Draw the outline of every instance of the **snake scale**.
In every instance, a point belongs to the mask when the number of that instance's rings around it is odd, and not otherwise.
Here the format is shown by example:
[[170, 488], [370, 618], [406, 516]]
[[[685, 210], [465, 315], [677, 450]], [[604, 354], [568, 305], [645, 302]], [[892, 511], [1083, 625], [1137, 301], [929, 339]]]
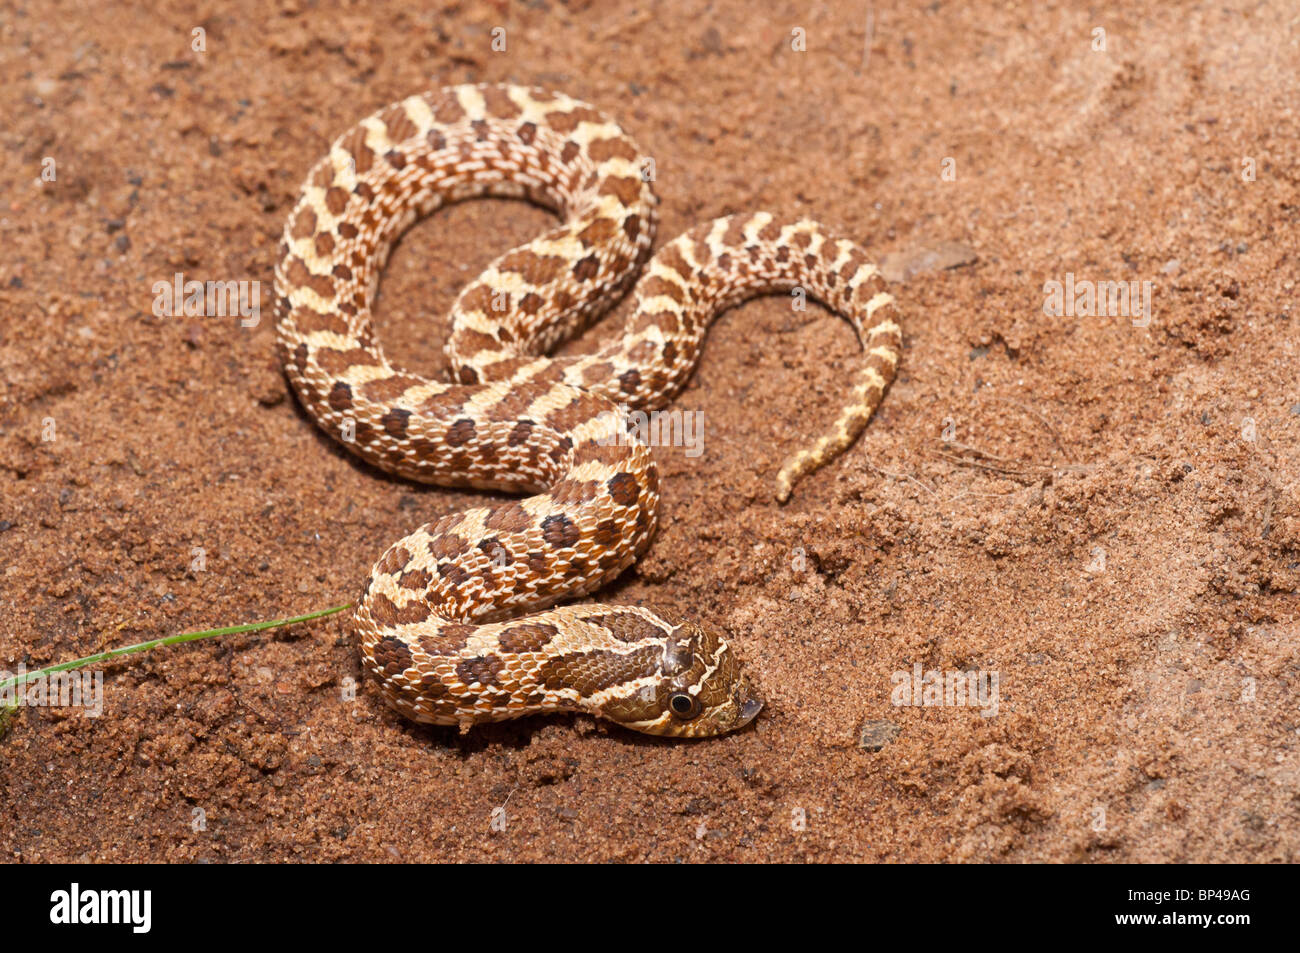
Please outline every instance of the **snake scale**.
[[[285, 373], [310, 417], [352, 452], [389, 473], [425, 483], [527, 494], [521, 499], [468, 509], [423, 525], [391, 546], [374, 565], [355, 616], [362, 660], [391, 706], [415, 722], [467, 726], [541, 712], [582, 711], [645, 733], [683, 737], [718, 735], [749, 723], [762, 706], [723, 631], [669, 608], [593, 604], [555, 605], [591, 594], [623, 572], [645, 550], [656, 527], [660, 480], [650, 449], [627, 436], [626, 410], [659, 408], [684, 386], [713, 317], [751, 296], [799, 288], [852, 322], [865, 353], [850, 398], [830, 431], [781, 468], [776, 495], [784, 501], [796, 480], [848, 447], [865, 426], [894, 375], [902, 343], [894, 302], [864, 251], [812, 221], [779, 222], [767, 213], [727, 216], [693, 228], [649, 257], [657, 218], [649, 161], [619, 126], [590, 106], [556, 93], [510, 85], [463, 85], [413, 96], [375, 113], [341, 136], [310, 173], [286, 225], [275, 274], [277, 338]], [[460, 293], [452, 311], [448, 384], [391, 365], [374, 336], [371, 306], [392, 243], [417, 219], [450, 202], [481, 196], [523, 198], [556, 212], [562, 224], [498, 258]], [[593, 355], [546, 358], [546, 353], [611, 307], [635, 282], [634, 305], [622, 337]]]

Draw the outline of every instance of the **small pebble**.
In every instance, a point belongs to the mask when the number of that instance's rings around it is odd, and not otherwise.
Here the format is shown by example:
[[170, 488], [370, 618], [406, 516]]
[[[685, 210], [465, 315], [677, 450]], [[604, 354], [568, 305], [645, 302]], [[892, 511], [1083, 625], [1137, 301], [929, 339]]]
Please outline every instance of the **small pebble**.
[[901, 731], [900, 727], [890, 720], [868, 720], [862, 727], [858, 742], [858, 748], [869, 751], [878, 751], [895, 739]]

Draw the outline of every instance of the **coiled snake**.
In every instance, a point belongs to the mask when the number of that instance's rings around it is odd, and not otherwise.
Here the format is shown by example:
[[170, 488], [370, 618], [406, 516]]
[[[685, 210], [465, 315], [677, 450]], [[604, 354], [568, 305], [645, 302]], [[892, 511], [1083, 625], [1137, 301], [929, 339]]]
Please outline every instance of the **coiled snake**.
[[[417, 722], [465, 726], [541, 712], [584, 711], [642, 732], [675, 736], [713, 736], [748, 724], [762, 707], [723, 632], [672, 609], [592, 604], [551, 606], [590, 594], [619, 575], [646, 549], [656, 525], [660, 479], [650, 449], [626, 437], [625, 409], [659, 408], [684, 384], [695, 364], [709, 324], [717, 314], [754, 295], [800, 288], [852, 322], [866, 354], [849, 401], [830, 431], [780, 470], [777, 496], [784, 501], [795, 481], [848, 446], [864, 428], [895, 372], [902, 343], [895, 308], [881, 277], [860, 248], [810, 221], [782, 223], [765, 213], [725, 217], [696, 227], [649, 256], [656, 219], [647, 160], [620, 127], [588, 105], [554, 93], [508, 85], [466, 85], [409, 97], [365, 119], [338, 139], [309, 175], [285, 228], [275, 275], [278, 342], [285, 371], [307, 413], [351, 451], [385, 471], [420, 482], [530, 494], [521, 500], [465, 510], [422, 526], [390, 547], [373, 568], [355, 617], [363, 662], [394, 709]], [[524, 198], [555, 211], [564, 224], [496, 259], [455, 301], [448, 352], [454, 384], [434, 381], [392, 366], [374, 338], [370, 306], [391, 245], [414, 221], [446, 203], [479, 196]], [[594, 355], [547, 358], [546, 352], [612, 306], [646, 265], [623, 337]]]

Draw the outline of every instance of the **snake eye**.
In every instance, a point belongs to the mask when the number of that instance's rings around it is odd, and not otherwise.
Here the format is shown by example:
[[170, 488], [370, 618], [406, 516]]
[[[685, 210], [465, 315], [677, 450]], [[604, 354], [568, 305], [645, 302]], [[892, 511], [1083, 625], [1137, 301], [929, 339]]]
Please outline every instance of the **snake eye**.
[[687, 720], [699, 714], [702, 705], [696, 697], [684, 692], [673, 693], [669, 700], [669, 708], [673, 715], [682, 720]]

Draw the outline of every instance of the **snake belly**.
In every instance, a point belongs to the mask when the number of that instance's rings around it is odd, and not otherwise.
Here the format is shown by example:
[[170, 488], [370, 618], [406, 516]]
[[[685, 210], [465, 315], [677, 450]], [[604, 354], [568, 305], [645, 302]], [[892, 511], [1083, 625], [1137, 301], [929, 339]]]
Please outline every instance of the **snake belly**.
[[[811, 221], [780, 222], [764, 212], [718, 218], [684, 233], [649, 258], [656, 222], [648, 159], [619, 126], [590, 106], [553, 92], [510, 85], [466, 85], [411, 96], [366, 118], [342, 136], [310, 173], [286, 225], [275, 274], [278, 343], [285, 372], [308, 415], [350, 451], [386, 472], [423, 483], [521, 493], [521, 499], [468, 509], [425, 524], [391, 546], [374, 565], [355, 616], [361, 657], [388, 704], [415, 722], [466, 726], [544, 712], [582, 711], [649, 734], [688, 737], [718, 735], [751, 722], [762, 705], [722, 630], [670, 608], [596, 604], [556, 605], [591, 594], [621, 574], [645, 550], [657, 524], [659, 477], [650, 449], [627, 437], [626, 410], [660, 408], [682, 387], [695, 366], [709, 324], [717, 314], [754, 295], [800, 289], [852, 322], [865, 352], [848, 400], [830, 430], [788, 461], [777, 476], [777, 497], [786, 500], [795, 481], [847, 448], [866, 425], [895, 372], [902, 346], [895, 305], [863, 250]], [[391, 365], [374, 335], [371, 306], [391, 245], [414, 221], [451, 202], [482, 196], [521, 198], [555, 211], [562, 224], [493, 261], [455, 300], [448, 352], [453, 383], [435, 381]], [[547, 357], [546, 352], [603, 313], [634, 284], [634, 306], [621, 338], [591, 355]]]

